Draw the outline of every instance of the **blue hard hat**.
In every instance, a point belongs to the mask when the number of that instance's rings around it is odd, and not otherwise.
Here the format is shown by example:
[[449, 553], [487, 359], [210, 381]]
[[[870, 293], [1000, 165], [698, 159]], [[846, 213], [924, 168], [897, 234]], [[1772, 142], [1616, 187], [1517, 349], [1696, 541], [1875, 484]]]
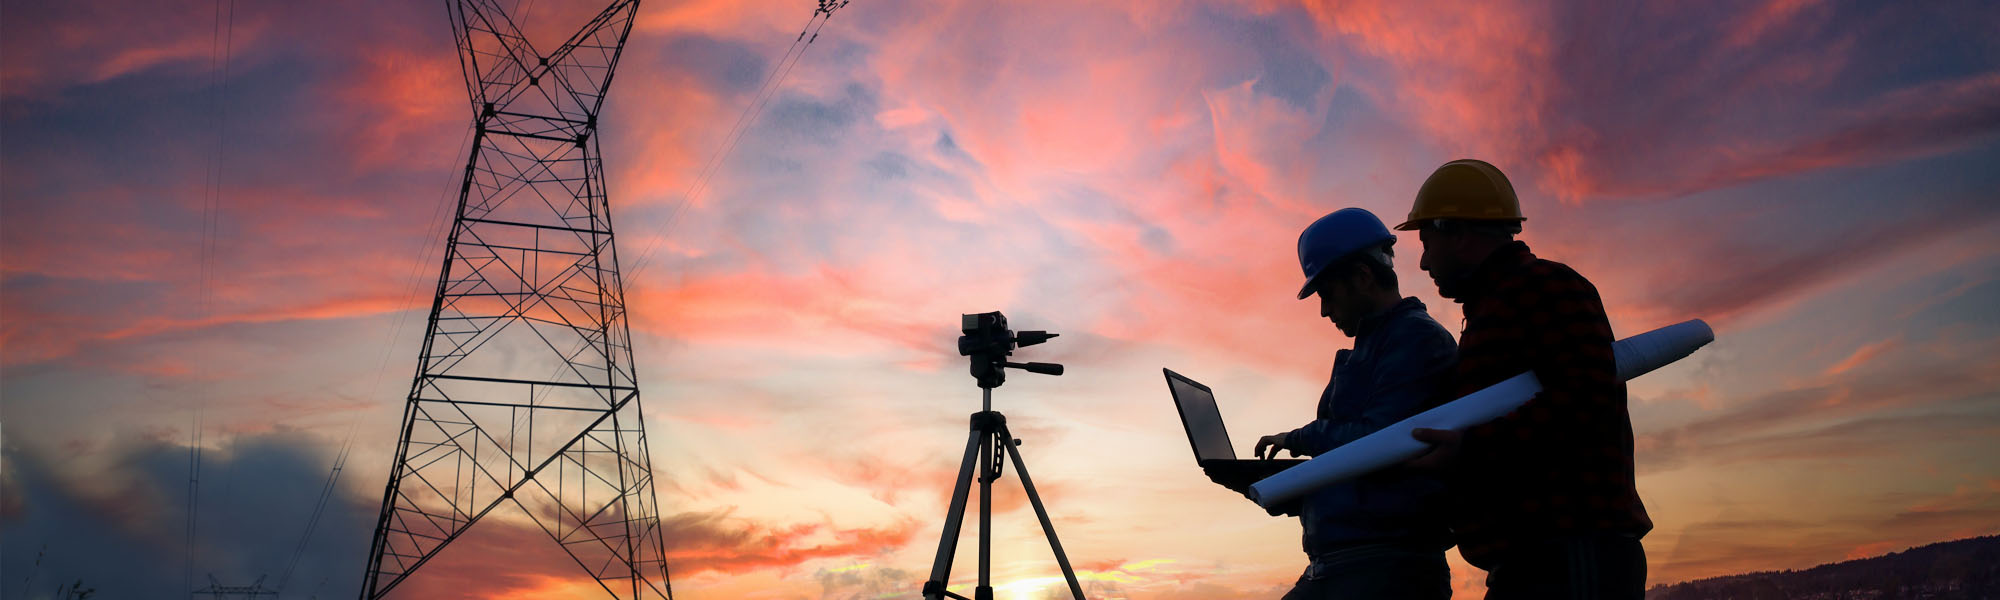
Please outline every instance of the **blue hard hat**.
[[1325, 215], [1306, 228], [1298, 239], [1298, 256], [1306, 281], [1296, 298], [1304, 299], [1313, 294], [1312, 282], [1331, 264], [1356, 252], [1386, 243], [1393, 243], [1396, 238], [1380, 219], [1367, 210], [1359, 208], [1345, 208]]

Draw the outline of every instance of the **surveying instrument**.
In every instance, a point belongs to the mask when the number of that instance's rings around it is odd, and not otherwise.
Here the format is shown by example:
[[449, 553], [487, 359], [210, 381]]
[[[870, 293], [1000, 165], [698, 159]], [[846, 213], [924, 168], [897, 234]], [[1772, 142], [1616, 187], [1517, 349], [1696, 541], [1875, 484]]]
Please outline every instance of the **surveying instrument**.
[[[962, 600], [990, 600], [994, 597], [990, 577], [991, 515], [992, 482], [1002, 475], [1003, 455], [1011, 460], [1073, 596], [1083, 600], [1083, 594], [1019, 452], [1020, 440], [1013, 438], [1001, 413], [991, 410], [992, 389], [1004, 384], [1006, 367], [1047, 375], [1062, 375], [1063, 365], [1048, 363], [1016, 363], [1005, 360], [1016, 347], [1039, 344], [1060, 335], [1043, 331], [1010, 331], [1001, 312], [962, 315], [962, 335], [958, 340], [959, 353], [971, 359], [970, 372], [982, 390], [982, 411], [971, 415], [970, 432], [934, 564], [922, 591], [925, 600], [941, 600], [947, 597]], [[979, 474], [979, 551], [978, 582], [972, 599], [946, 590], [960, 533], [975, 465]]]

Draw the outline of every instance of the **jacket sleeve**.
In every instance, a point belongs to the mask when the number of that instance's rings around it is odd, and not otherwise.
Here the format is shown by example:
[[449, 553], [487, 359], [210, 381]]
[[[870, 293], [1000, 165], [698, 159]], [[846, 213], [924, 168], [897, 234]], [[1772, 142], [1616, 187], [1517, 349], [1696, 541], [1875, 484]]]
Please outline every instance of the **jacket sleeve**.
[[1316, 456], [1353, 441], [1420, 412], [1430, 395], [1439, 376], [1453, 365], [1457, 347], [1448, 333], [1428, 320], [1411, 320], [1381, 334], [1392, 336], [1384, 340], [1385, 348], [1373, 370], [1370, 385], [1356, 389], [1371, 393], [1361, 414], [1318, 419], [1287, 434], [1286, 447], [1300, 454]]
[[1491, 445], [1517, 445], [1524, 441], [1545, 448], [1574, 448], [1577, 437], [1609, 427], [1604, 421], [1618, 414], [1605, 403], [1624, 401], [1612, 351], [1613, 336], [1597, 290], [1579, 275], [1565, 268], [1541, 278], [1540, 283], [1510, 299], [1520, 320], [1524, 349], [1544, 390], [1508, 415], [1465, 431], [1463, 456], [1476, 460], [1498, 457]]

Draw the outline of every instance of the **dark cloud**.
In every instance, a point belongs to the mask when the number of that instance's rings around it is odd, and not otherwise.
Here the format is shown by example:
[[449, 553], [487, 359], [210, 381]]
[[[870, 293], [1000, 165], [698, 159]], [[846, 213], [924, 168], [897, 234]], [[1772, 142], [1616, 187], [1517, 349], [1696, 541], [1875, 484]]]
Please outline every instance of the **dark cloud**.
[[[0, 564], [9, 575], [9, 585], [0, 592], [6, 598], [39, 598], [18, 588], [34, 572], [36, 590], [79, 579], [105, 597], [173, 597], [182, 595], [188, 544], [185, 528], [189, 458], [186, 446], [155, 442], [136, 442], [105, 450], [103, 455], [46, 456], [13, 448], [6, 449], [8, 511], [0, 519]], [[279, 587], [327, 477], [331, 461], [315, 441], [292, 432], [241, 438], [203, 453], [193, 571], [197, 587], [206, 586], [210, 574], [226, 585], [247, 585], [262, 576], [265, 588]], [[338, 492], [329, 502], [311, 540], [305, 544], [285, 588], [290, 595], [350, 596], [360, 575], [375, 511], [366, 503]]]
[[906, 177], [909, 173], [911, 160], [903, 155], [892, 152], [883, 152], [878, 154], [866, 163], [879, 177], [886, 179], [896, 179]]
[[772, 102], [760, 120], [782, 135], [782, 140], [788, 143], [807, 141], [823, 144], [830, 144], [875, 111], [877, 101], [872, 91], [858, 85], [849, 85], [837, 97], [821, 98], [785, 93]]
[[948, 131], [941, 131], [932, 147], [940, 154], [949, 157], [956, 158], [971, 159], [965, 153], [963, 149], [957, 144]]
[[755, 92], [765, 80], [771, 65], [757, 50], [742, 42], [693, 33], [685, 33], [668, 37], [659, 45], [644, 50], [661, 55], [663, 65], [685, 69], [693, 75], [703, 88], [747, 96]]
[[844, 568], [822, 569], [813, 574], [821, 585], [821, 599], [863, 600], [907, 595], [914, 589], [920, 589], [920, 583], [927, 574], [891, 567], [860, 564]]
[[[0, 564], [9, 574], [37, 572], [36, 581], [53, 585], [79, 579], [106, 597], [152, 597], [172, 594], [183, 585], [188, 457], [186, 446], [152, 442], [105, 450], [113, 467], [93, 472], [78, 472], [73, 459], [51, 460], [10, 449], [6, 455], [6, 477], [0, 484], [6, 502], [0, 504]], [[197, 587], [206, 586], [209, 573], [225, 585], [246, 585], [262, 576], [265, 588], [277, 588], [330, 468], [322, 447], [291, 432], [239, 438], [203, 452], [194, 573]], [[902, 548], [923, 528], [912, 518], [877, 527], [842, 528], [822, 523], [771, 525], [734, 517], [727, 511], [682, 513], [663, 520], [670, 569], [676, 576], [792, 567], [813, 559], [867, 559]], [[473, 597], [481, 594], [538, 589], [553, 580], [582, 580], [585, 574], [543, 533], [505, 507], [461, 536], [395, 589], [405, 597]], [[333, 497], [285, 586], [287, 594], [348, 597], [359, 583], [376, 512], [373, 500], [342, 493]], [[11, 577], [4, 598], [34, 598], [13, 585], [25, 581]], [[370, 489], [374, 484], [346, 480], [341, 490]]]
[[1252, 89], [1256, 93], [1279, 98], [1298, 110], [1311, 111], [1323, 90], [1333, 83], [1332, 76], [1321, 63], [1321, 58], [1310, 50], [1295, 43], [1298, 38], [1287, 30], [1287, 20], [1282, 17], [1273, 17], [1240, 24], [1240, 37], [1233, 40], [1252, 48], [1255, 52], [1261, 71]]

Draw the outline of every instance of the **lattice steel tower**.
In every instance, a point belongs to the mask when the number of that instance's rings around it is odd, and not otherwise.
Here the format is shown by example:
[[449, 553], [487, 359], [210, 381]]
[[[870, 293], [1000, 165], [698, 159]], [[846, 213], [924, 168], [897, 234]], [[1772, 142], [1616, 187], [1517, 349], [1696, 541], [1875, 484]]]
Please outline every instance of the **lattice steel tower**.
[[[615, 0], [557, 48], [539, 51], [493, 0], [453, 0], [448, 6], [476, 127], [456, 213], [373, 542], [361, 598], [382, 598], [482, 519], [536, 524], [608, 592], [619, 598], [671, 598], [661, 526], [645, 434], [598, 138], [599, 112], [634, 19], [638, 0]], [[521, 511], [493, 511], [510, 503]]]

